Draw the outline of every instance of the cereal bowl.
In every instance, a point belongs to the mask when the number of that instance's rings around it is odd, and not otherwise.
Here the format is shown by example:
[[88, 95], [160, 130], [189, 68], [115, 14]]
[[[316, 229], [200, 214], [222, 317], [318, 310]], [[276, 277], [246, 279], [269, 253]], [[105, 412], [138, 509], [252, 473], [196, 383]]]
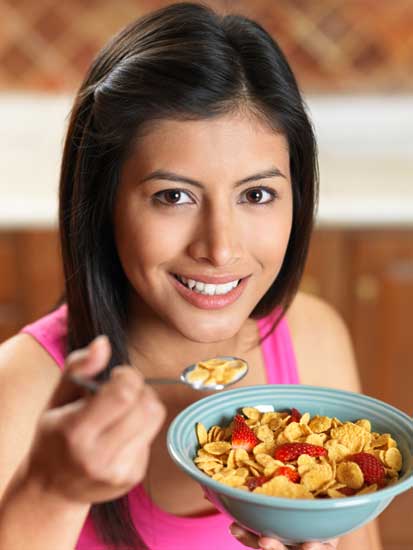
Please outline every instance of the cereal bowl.
[[[276, 538], [287, 544], [298, 544], [305, 541], [322, 541], [341, 536], [357, 529], [377, 517], [391, 502], [395, 496], [413, 487], [413, 423], [411, 418], [401, 411], [379, 400], [357, 393], [314, 386], [298, 385], [265, 385], [246, 387], [230, 390], [203, 398], [186, 408], [174, 419], [169, 428], [167, 438], [168, 451], [176, 464], [202, 486], [206, 496], [216, 508], [244, 527], [258, 534]], [[335, 417], [343, 421], [352, 421], [363, 418], [370, 420], [373, 432], [390, 433], [396, 441], [403, 458], [403, 465], [398, 482], [372, 493], [344, 498], [294, 499], [270, 496], [245, 491], [225, 485], [213, 479], [197, 468], [193, 461], [199, 448], [195, 427], [199, 421], [207, 427], [215, 425], [227, 425], [243, 407], [273, 406], [275, 410], [285, 410], [294, 407], [311, 415]]]

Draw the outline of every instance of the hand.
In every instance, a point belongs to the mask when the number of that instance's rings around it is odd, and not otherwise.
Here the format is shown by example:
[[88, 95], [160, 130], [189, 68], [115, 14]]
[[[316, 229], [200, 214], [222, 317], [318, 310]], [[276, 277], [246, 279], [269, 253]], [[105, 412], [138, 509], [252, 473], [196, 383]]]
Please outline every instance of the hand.
[[307, 542], [297, 546], [286, 546], [279, 541], [266, 537], [262, 537], [260, 538], [252, 533], [244, 529], [234, 522], [230, 527], [230, 531], [233, 536], [243, 544], [246, 546], [257, 549], [270, 550], [317, 550], [335, 550], [337, 547], [339, 539], [334, 539], [324, 543], [318, 542]]
[[68, 356], [64, 373], [48, 405], [39, 420], [33, 444], [25, 464], [25, 478], [38, 482], [45, 491], [57, 494], [70, 502], [85, 503], [100, 502], [114, 499], [126, 493], [143, 479], [146, 470], [151, 442], [160, 429], [165, 417], [165, 409], [152, 389], [144, 383], [143, 378], [137, 370], [128, 366], [119, 366], [114, 369], [108, 382], [104, 383], [96, 394], [88, 394], [71, 380], [72, 374], [89, 380], [105, 368], [110, 358], [111, 349], [108, 337], [100, 336], [85, 349], [76, 351]]

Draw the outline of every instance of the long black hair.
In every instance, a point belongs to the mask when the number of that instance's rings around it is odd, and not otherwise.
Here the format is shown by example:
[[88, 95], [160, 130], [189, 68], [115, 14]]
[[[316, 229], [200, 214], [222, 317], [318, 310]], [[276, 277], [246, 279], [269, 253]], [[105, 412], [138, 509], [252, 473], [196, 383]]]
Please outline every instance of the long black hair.
[[[108, 334], [114, 349], [110, 363], [101, 376], [107, 378], [114, 365], [128, 363], [125, 329], [127, 320], [127, 281], [120, 264], [114, 241], [112, 218], [115, 197], [122, 165], [139, 136], [151, 122], [164, 119], [193, 120], [215, 117], [246, 108], [275, 131], [283, 134], [288, 142], [293, 196], [293, 222], [286, 254], [278, 276], [251, 314], [258, 319], [270, 313], [276, 306], [284, 313], [295, 295], [302, 275], [312, 229], [318, 184], [316, 145], [312, 128], [295, 78], [283, 53], [275, 41], [258, 23], [239, 15], [220, 15], [202, 4], [175, 3], [134, 21], [111, 40], [95, 58], [77, 94], [71, 114], [65, 145], [61, 171], [59, 223], [65, 278], [65, 295], [68, 306], [68, 351], [85, 346], [98, 334]], [[92, 506], [92, 516], [98, 532], [106, 543], [120, 549], [145, 548], [129, 514], [128, 501], [126, 497]]]

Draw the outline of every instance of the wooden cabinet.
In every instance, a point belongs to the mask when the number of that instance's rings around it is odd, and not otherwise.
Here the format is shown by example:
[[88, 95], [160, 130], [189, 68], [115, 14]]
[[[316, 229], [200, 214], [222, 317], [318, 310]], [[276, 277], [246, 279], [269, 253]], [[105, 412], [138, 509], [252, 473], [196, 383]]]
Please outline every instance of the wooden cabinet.
[[[364, 392], [394, 405], [413, 416], [413, 230], [358, 230], [324, 229], [314, 233], [313, 240], [302, 287], [325, 298], [341, 312], [350, 330], [361, 375]], [[413, 490], [398, 497], [380, 517], [380, 526], [386, 550], [411, 550], [413, 546], [413, 530], [410, 517], [413, 506]]]
[[57, 235], [55, 231], [45, 230], [36, 230], [20, 231], [0, 231], [0, 342], [9, 337], [25, 324], [45, 314], [52, 308], [59, 298], [63, 289], [63, 280]]
[[[314, 234], [302, 286], [305, 290], [320, 295], [336, 307], [343, 316], [351, 332], [362, 380], [364, 392], [395, 405], [413, 416], [413, 229], [368, 230], [335, 228], [320, 228]], [[63, 287], [57, 236], [53, 230], [0, 232], [0, 341], [14, 334], [20, 327], [50, 310], [61, 295]], [[410, 520], [413, 503], [413, 490], [396, 499], [379, 519], [386, 550], [411, 550], [413, 546], [413, 531]]]

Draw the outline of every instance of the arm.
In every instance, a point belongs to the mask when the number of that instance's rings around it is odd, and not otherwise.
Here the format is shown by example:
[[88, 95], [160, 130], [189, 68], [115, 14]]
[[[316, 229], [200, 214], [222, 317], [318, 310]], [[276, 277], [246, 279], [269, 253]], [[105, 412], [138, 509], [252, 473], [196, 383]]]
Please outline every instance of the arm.
[[[27, 357], [15, 348], [10, 353], [0, 348], [0, 372], [5, 403], [0, 399], [0, 411], [3, 415], [5, 430], [0, 436], [0, 458], [9, 470], [0, 473], [3, 492], [0, 508], [0, 550], [26, 550], [29, 540], [31, 550], [73, 550], [91, 503], [112, 500], [125, 494], [143, 478], [149, 457], [149, 448], [165, 417], [165, 410], [150, 387], [144, 384], [143, 378], [136, 369], [126, 366], [117, 366], [109, 380], [93, 395], [86, 395], [72, 380], [72, 375], [91, 379], [107, 365], [111, 351], [107, 338], [96, 339], [85, 349], [74, 352], [67, 360], [65, 372], [52, 392], [40, 392], [35, 380], [27, 377], [34, 372], [27, 369]], [[16, 440], [13, 433], [20, 428], [30, 439], [30, 444], [21, 445], [18, 453], [9, 450]], [[23, 384], [9, 365], [19, 368], [17, 358], [24, 366]], [[27, 410], [38, 410], [36, 419], [28, 417]], [[12, 467], [12, 458], [17, 459], [18, 469]], [[7, 398], [7, 387], [13, 397]], [[30, 391], [35, 393], [37, 397], [29, 397]], [[24, 387], [28, 390], [27, 394], [20, 392]]]
[[73, 550], [79, 533], [89, 509], [88, 505], [74, 505], [44, 490], [36, 480], [26, 476], [25, 458], [31, 447], [39, 418], [61, 377], [60, 370], [46, 351], [30, 336], [24, 334], [13, 337], [0, 346], [0, 416], [2, 420], [0, 434], [0, 550], [26, 550], [29, 540], [31, 550]]
[[21, 475], [16, 475], [4, 493], [0, 508], [0, 550], [26, 550], [30, 542], [30, 550], [73, 550], [89, 510], [90, 505], [72, 503], [57, 495], [49, 493], [34, 480]]
[[356, 550], [360, 549], [377, 550], [382, 550], [382, 549], [377, 522], [373, 521], [357, 531], [339, 539], [337, 550]]

